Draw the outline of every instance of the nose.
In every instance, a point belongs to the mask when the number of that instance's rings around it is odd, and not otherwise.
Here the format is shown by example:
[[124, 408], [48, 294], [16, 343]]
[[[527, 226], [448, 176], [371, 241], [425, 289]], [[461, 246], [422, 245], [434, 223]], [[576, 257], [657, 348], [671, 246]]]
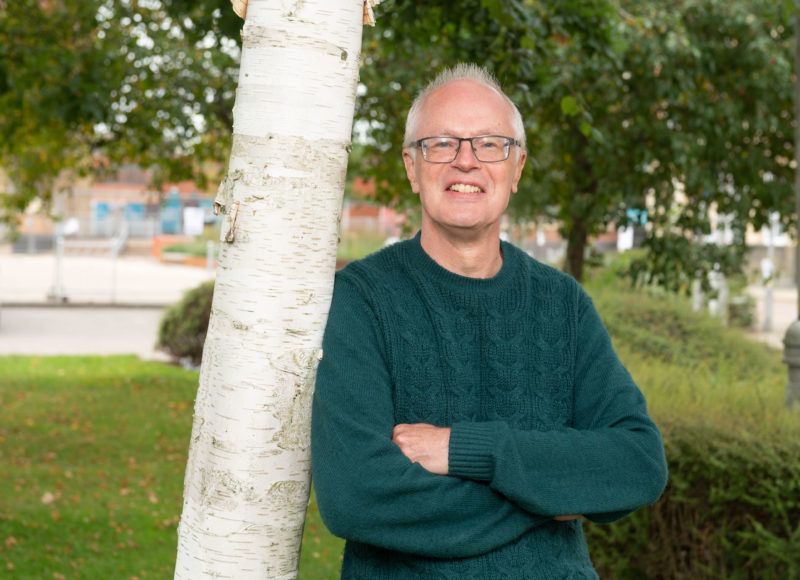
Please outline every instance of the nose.
[[468, 170], [478, 166], [480, 162], [478, 160], [475, 155], [471, 142], [467, 141], [461, 141], [456, 157], [452, 163], [454, 165], [463, 170]]

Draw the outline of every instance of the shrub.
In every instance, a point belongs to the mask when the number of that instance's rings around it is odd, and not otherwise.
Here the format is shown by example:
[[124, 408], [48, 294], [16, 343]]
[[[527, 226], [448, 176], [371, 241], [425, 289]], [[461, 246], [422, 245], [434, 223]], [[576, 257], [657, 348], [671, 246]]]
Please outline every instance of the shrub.
[[733, 363], [744, 372], [752, 368], [752, 361], [746, 360], [765, 347], [747, 339], [743, 327], [747, 326], [742, 319], [747, 313], [740, 313], [737, 328], [725, 327], [719, 319], [706, 312], [693, 312], [690, 300], [686, 296], [677, 295], [656, 287], [632, 289], [619, 279], [610, 276], [604, 279], [596, 279], [586, 283], [590, 293], [605, 324], [615, 343], [629, 345], [644, 356], [673, 364], [684, 365]]
[[602, 578], [628, 579], [741, 579], [756, 578], [766, 580], [800, 577], [800, 444], [795, 440], [783, 437], [759, 438], [740, 433], [735, 435], [697, 426], [683, 426], [666, 430], [665, 443], [670, 470], [670, 481], [662, 498], [654, 505], [609, 526], [587, 524], [586, 529], [596, 567]]
[[206, 335], [209, 323], [214, 285], [214, 281], [209, 281], [185, 292], [181, 300], [166, 310], [159, 324], [158, 337], [156, 348], [169, 354], [177, 360], [186, 360], [196, 367], [200, 364]]
[[745, 292], [742, 292], [732, 298], [728, 307], [728, 319], [730, 326], [737, 328], [748, 329], [753, 327], [756, 322], [756, 304], [754, 298]]
[[779, 351], [746, 338], [741, 331], [724, 327], [719, 319], [691, 311], [689, 300], [650, 287], [632, 292], [606, 271], [591, 281], [590, 291], [613, 338], [617, 351], [648, 398], [648, 408], [662, 431], [670, 472], [668, 487], [657, 503], [611, 525], [585, 525], [592, 555], [601, 578], [622, 579], [765, 579], [800, 578], [800, 417], [784, 405], [786, 373]]

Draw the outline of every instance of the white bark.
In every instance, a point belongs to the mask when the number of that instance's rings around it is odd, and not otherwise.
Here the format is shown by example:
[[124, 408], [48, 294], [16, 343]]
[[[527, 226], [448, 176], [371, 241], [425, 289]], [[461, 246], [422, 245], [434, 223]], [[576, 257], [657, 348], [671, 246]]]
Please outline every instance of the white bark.
[[238, 580], [295, 578], [310, 483], [309, 448], [310, 402], [332, 288], [337, 240], [358, 73], [363, 0], [249, 0], [243, 34], [242, 62], [234, 112], [234, 136], [229, 171], [217, 199], [225, 213], [211, 320], [204, 350], [185, 483], [183, 510], [179, 530], [175, 579], [232, 578]]

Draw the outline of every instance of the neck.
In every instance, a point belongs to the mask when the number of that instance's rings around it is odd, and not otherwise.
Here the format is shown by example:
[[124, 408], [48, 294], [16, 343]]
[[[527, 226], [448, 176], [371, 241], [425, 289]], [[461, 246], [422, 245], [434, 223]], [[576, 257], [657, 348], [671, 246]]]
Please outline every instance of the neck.
[[503, 258], [500, 246], [499, 235], [484, 237], [479, 239], [473, 238], [441, 237], [429, 234], [430, 230], [423, 227], [420, 239], [421, 246], [430, 257], [441, 266], [449, 271], [462, 276], [474, 278], [491, 278], [499, 272], [503, 263]]

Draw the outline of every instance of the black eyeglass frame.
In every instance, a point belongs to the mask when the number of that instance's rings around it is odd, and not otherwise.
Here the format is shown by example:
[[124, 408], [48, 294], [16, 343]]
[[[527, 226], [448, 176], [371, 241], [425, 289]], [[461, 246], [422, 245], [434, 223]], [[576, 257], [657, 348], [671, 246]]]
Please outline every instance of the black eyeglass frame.
[[[510, 149], [511, 145], [522, 147], [521, 142], [516, 139], [502, 135], [490, 135], [481, 135], [465, 138], [450, 136], [432, 136], [413, 141], [406, 146], [411, 147], [416, 147], [420, 149], [424, 160], [430, 163], [451, 163], [457, 159], [462, 142], [469, 141], [473, 154], [477, 160], [483, 163], [489, 163], [502, 162], [507, 160], [510, 154]], [[432, 161], [427, 158], [427, 146], [424, 142], [433, 139], [445, 139], [458, 140], [458, 145], [455, 150], [453, 158], [448, 161]], [[473, 142], [474, 139], [483, 139], [481, 138], [493, 137], [505, 139], [504, 151], [505, 155], [502, 159], [492, 160], [487, 161], [480, 158]]]

